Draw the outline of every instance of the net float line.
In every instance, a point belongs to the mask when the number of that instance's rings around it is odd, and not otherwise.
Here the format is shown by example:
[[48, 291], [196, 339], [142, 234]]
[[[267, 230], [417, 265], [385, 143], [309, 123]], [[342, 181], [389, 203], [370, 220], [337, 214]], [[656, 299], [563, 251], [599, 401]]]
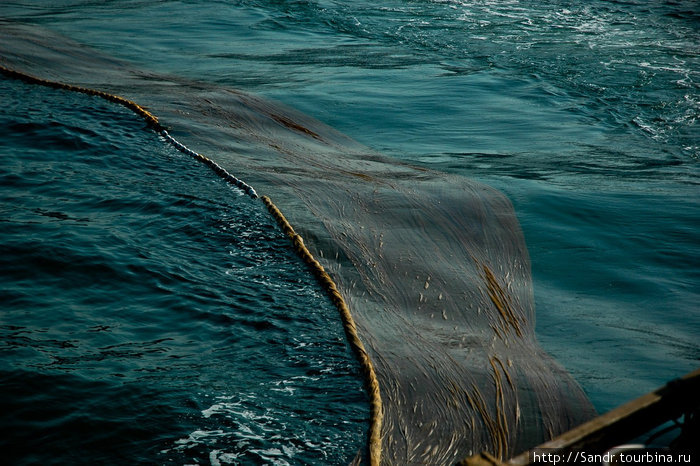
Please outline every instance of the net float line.
[[[313, 256], [304, 243], [303, 239], [293, 228], [279, 209], [268, 196], [262, 196], [262, 201], [281, 229], [290, 239], [298, 255], [309, 266], [339, 312], [347, 339], [361, 367], [370, 401], [370, 425], [368, 431], [368, 461], [371, 466], [379, 466], [381, 462], [382, 443], [381, 432], [383, 417], [383, 408], [378, 379], [372, 362], [359, 336], [355, 322], [348, 306], [331, 277]], [[133, 101], [117, 95], [98, 90], [40, 78], [0, 65], [0, 72], [7, 77], [20, 80], [27, 83], [99, 97], [127, 108], [142, 118], [150, 128], [159, 134], [171, 145], [179, 151], [196, 159], [208, 166], [226, 182], [235, 186], [254, 200], [259, 198], [254, 188], [230, 173], [211, 159], [188, 148], [170, 135], [155, 115]]]

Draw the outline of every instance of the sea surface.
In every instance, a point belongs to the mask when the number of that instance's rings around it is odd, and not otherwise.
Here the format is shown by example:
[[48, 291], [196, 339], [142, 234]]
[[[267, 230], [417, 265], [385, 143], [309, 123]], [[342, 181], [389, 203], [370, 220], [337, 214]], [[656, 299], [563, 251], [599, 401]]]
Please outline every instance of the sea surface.
[[[39, 25], [146, 70], [224, 86], [280, 101], [399, 161], [471, 178], [503, 191], [512, 202], [525, 235], [532, 264], [538, 341], [571, 374], [601, 413], [700, 366], [700, 128], [700, 11], [694, 1], [353, 1], [76, 1], [38, 2], [8, 0], [0, 4], [0, 20]], [[87, 96], [1, 79], [0, 89], [0, 447], [10, 464], [347, 464], [363, 446], [370, 412], [358, 367], [348, 347], [337, 312], [266, 211], [193, 160], [175, 150], [128, 110]]]

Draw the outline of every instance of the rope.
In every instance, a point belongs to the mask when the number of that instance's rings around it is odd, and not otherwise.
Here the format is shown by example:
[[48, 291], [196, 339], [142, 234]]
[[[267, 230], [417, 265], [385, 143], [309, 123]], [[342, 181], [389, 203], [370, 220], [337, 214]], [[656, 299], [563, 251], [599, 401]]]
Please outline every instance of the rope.
[[[370, 466], [379, 466], [381, 459], [381, 430], [383, 418], [383, 409], [378, 380], [371, 360], [360, 338], [350, 310], [332, 279], [322, 266], [313, 256], [304, 243], [303, 239], [293, 228], [276, 205], [266, 195], [261, 199], [282, 230], [290, 239], [296, 251], [303, 261], [307, 263], [339, 312], [347, 339], [361, 367], [370, 400], [370, 424], [368, 432], [368, 458]], [[227, 182], [235, 186], [253, 199], [257, 199], [258, 195], [252, 187], [228, 172], [222, 167], [209, 158], [188, 148], [171, 136], [159, 122], [158, 118], [141, 106], [132, 101], [120, 96], [97, 90], [39, 78], [0, 65], [0, 74], [32, 84], [81, 93], [102, 98], [128, 108], [138, 115], [155, 131], [179, 151], [196, 159], [208, 166], [219, 176]]]
[[340, 314], [346, 336], [361, 366], [366, 383], [366, 388], [370, 397], [370, 425], [368, 435], [369, 462], [373, 466], [379, 466], [381, 454], [381, 429], [383, 417], [383, 409], [378, 380], [371, 360], [358, 334], [354, 320], [346, 303], [332, 279], [322, 266], [313, 256], [305, 245], [302, 237], [296, 233], [285, 217], [268, 196], [263, 196], [261, 199], [282, 230], [288, 235], [294, 245], [295, 249], [304, 262], [309, 265], [319, 281], [326, 290]]
[[211, 159], [186, 147], [171, 136], [168, 133], [164, 128], [159, 132], [168, 142], [180, 151], [197, 159], [207, 165], [219, 176], [227, 182], [235, 186], [248, 195], [253, 199], [257, 199], [258, 196], [254, 188], [228, 172], [226, 170]]
[[165, 138], [165, 140], [179, 151], [199, 160], [208, 166], [219, 176], [227, 182], [235, 186], [255, 200], [258, 196], [252, 187], [228, 172], [211, 159], [188, 148], [169, 135], [167, 131], [159, 122], [157, 118], [143, 107], [130, 100], [120, 96], [97, 90], [43, 79], [7, 68], [0, 64], [0, 72], [8, 77], [20, 80], [30, 84], [35, 84], [53, 88], [71, 91], [102, 98], [125, 107], [142, 117], [148, 126]]

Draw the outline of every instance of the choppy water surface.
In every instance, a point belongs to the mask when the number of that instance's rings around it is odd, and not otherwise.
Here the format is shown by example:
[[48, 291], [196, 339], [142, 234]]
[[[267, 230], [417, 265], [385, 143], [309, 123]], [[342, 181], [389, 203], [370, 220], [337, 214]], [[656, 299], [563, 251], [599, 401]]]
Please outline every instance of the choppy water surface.
[[6, 461], [29, 464], [118, 462], [125, 463], [287, 462], [338, 463], [349, 461], [361, 447], [367, 414], [365, 397], [335, 312], [261, 206], [214, 177], [211, 171], [166, 145], [129, 112], [96, 99], [2, 80], [0, 84], [3, 97], [0, 129], [3, 143], [2, 172], [2, 314], [0, 322], [3, 449]]
[[[574, 375], [600, 412], [612, 408], [698, 366], [700, 325], [698, 280], [700, 209], [698, 203], [700, 18], [694, 2], [365, 1], [250, 1], [206, 2], [63, 2], [47, 8], [30, 2], [5, 2], [0, 8], [2, 17], [43, 25], [140, 66], [276, 98], [319, 119], [367, 145], [399, 159], [478, 179], [504, 191], [514, 203], [531, 254], [540, 343]], [[4, 272], [8, 309], [3, 314], [5, 413], [31, 409], [25, 417], [6, 415], [5, 427], [22, 418], [44, 433], [57, 422], [75, 422], [76, 433], [100, 419], [114, 423], [159, 455], [181, 461], [188, 453], [202, 462], [257, 460], [343, 463], [361, 445], [365, 414], [361, 391], [334, 314], [264, 213], [199, 167], [169, 150], [127, 113], [93, 101], [3, 82], [3, 168]], [[80, 416], [84, 391], [103, 394], [140, 422], [121, 422], [106, 402]], [[296, 339], [306, 332], [313, 345]], [[270, 360], [286, 362], [277, 372]], [[59, 387], [47, 395], [46, 384]]]

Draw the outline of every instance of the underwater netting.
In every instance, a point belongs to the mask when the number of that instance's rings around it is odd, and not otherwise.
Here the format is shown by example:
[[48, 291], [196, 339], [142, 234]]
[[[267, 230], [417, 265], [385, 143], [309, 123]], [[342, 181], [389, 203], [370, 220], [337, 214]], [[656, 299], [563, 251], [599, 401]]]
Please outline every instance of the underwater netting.
[[132, 109], [167, 142], [206, 164], [253, 199], [261, 198], [338, 308], [349, 340], [362, 366], [373, 408], [366, 458], [371, 464], [448, 464], [484, 450], [504, 459], [534, 446], [594, 416], [593, 408], [572, 378], [538, 346], [534, 333], [534, 306], [529, 259], [523, 236], [510, 202], [498, 191], [468, 179], [402, 163], [374, 152], [317, 121], [277, 103], [212, 84], [146, 72], [39, 28], [0, 22], [0, 63], [4, 76], [101, 97]]

